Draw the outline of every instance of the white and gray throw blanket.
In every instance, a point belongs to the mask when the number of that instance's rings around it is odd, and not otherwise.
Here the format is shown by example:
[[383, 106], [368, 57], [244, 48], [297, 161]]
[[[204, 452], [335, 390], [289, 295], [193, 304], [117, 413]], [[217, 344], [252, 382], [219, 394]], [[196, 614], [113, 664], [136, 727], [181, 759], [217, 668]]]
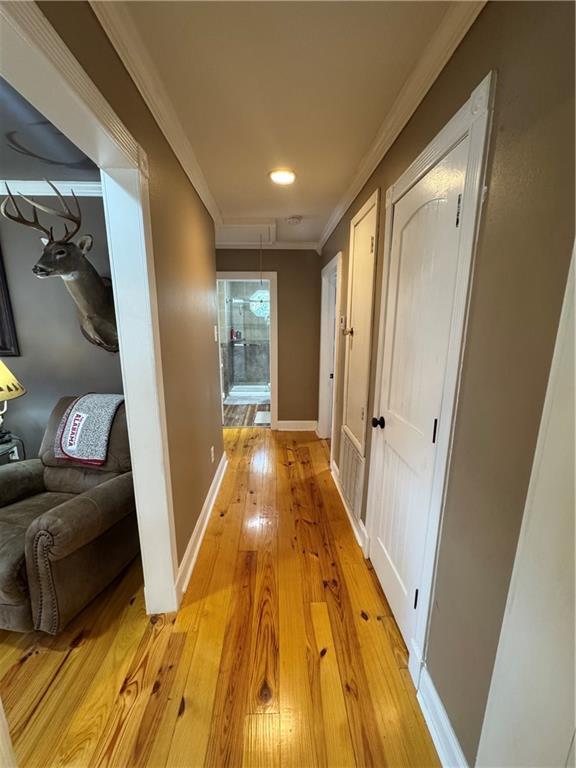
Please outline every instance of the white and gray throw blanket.
[[110, 431], [114, 417], [119, 406], [124, 400], [123, 395], [107, 394], [86, 394], [73, 401], [68, 407], [63, 415], [55, 437], [54, 452], [55, 458], [69, 460], [91, 466], [100, 466], [106, 461]]

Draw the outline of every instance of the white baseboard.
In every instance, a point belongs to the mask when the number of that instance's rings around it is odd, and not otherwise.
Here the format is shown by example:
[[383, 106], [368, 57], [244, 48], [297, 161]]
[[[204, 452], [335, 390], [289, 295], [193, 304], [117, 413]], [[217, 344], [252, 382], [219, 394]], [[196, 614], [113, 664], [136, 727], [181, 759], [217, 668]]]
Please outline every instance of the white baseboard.
[[183, 595], [187, 589], [212, 510], [220, 488], [227, 466], [227, 457], [225, 452], [221, 458], [205, 500], [199, 517], [179, 567], [176, 582], [176, 595], [179, 606]]
[[441, 700], [436, 690], [426, 666], [421, 669], [420, 680], [420, 685], [417, 695], [419, 703], [443, 768], [468, 768], [468, 764]]
[[339, 478], [339, 470], [334, 460], [331, 460], [331, 471], [333, 479], [348, 517], [351, 526], [356, 539], [366, 558], [368, 555], [368, 544], [369, 542], [368, 533], [363, 521], [355, 517], [349, 508], [342, 491]]
[[315, 432], [317, 428], [317, 421], [280, 421], [280, 419], [277, 423], [277, 430], [282, 431], [311, 431]]

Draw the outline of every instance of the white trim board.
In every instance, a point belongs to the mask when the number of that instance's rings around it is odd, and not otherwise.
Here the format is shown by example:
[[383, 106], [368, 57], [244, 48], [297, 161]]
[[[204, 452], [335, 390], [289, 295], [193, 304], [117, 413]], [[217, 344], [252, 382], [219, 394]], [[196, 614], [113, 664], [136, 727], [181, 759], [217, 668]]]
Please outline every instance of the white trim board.
[[317, 420], [283, 420], [277, 422], [277, 427], [275, 428], [279, 431], [311, 431], [315, 432], [317, 428]]
[[[46, 180], [0, 180], [0, 195], [8, 194], [7, 185], [12, 193], [16, 193], [31, 196], [56, 197], [56, 193]], [[102, 185], [100, 181], [68, 181], [54, 180], [52, 182], [63, 196], [69, 196], [73, 193], [78, 197], [102, 197]]]
[[468, 768], [468, 764], [444, 707], [430, 676], [427, 667], [423, 667], [420, 679], [420, 687], [416, 695], [443, 768]]
[[339, 470], [333, 458], [330, 463], [332, 477], [340, 498], [348, 517], [349, 522], [357, 542], [363, 552], [365, 557], [367, 557], [367, 549], [369, 541], [367, 529], [361, 519], [356, 518], [348, 506], [341, 488], [339, 477]]
[[175, 585], [177, 562], [166, 423], [148, 187], [148, 166], [146, 154], [130, 134], [35, 3], [5, 3], [0, 5], [0, 31], [2, 42], [0, 74], [24, 97], [100, 168], [117, 321], [129, 436], [131, 448], [136, 506], [144, 576], [146, 608], [150, 614], [177, 609]]
[[[357, 172], [327, 221], [318, 244], [320, 250], [344, 214], [411, 117], [485, 5], [486, 0], [470, 0], [470, 2], [452, 3], [409, 76], [379, 129], [371, 146], [362, 160]], [[222, 216], [171, 100], [153, 63], [128, 13], [121, 3], [90, 1], [90, 5], [180, 162], [217, 225], [223, 223]]]
[[270, 429], [277, 429], [278, 419], [278, 302], [277, 271], [217, 271], [216, 280], [235, 280], [240, 281], [244, 280], [257, 281], [261, 279], [270, 281], [270, 410], [271, 418]]
[[224, 451], [209, 489], [199, 516], [178, 569], [176, 580], [176, 590], [179, 604], [188, 587], [209, 520], [228, 466], [227, 456]]

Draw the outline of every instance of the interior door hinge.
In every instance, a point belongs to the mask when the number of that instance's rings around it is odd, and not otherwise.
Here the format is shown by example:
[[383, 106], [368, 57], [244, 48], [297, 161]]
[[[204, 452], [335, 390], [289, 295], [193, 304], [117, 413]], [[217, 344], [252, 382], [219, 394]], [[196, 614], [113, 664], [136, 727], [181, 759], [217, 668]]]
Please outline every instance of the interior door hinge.
[[459, 227], [461, 214], [461, 210], [462, 194], [459, 194], [458, 197], [457, 205], [456, 222], [456, 227]]
[[435, 444], [437, 435], [438, 419], [436, 418], [434, 419], [433, 430], [432, 443]]
[[413, 608], [415, 609], [417, 608], [419, 592], [419, 589], [416, 589], [415, 592], [414, 599], [414, 603]]
[[375, 240], [374, 236], [371, 236], [371, 245], [370, 252], [371, 254], [375, 252], [374, 251]]

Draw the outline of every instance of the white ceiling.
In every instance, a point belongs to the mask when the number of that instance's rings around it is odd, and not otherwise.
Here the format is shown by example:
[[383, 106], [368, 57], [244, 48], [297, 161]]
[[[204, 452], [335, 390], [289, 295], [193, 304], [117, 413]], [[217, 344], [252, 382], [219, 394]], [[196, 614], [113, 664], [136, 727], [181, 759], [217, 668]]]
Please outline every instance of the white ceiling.
[[[154, 101], [165, 132], [193, 167], [198, 184], [225, 240], [227, 223], [262, 222], [279, 244], [300, 243], [300, 247], [321, 241], [359, 182], [357, 173], [370, 159], [376, 142], [419, 72], [420, 81], [432, 48], [446, 37], [450, 6], [476, 5], [471, 3], [425, 2], [133, 2], [92, 4], [148, 102]], [[291, 167], [298, 176], [291, 188], [278, 188], [270, 183], [267, 172], [274, 167]], [[287, 216], [303, 216], [302, 224], [288, 225]], [[252, 228], [246, 239], [253, 242], [257, 229]], [[430, 68], [444, 64], [437, 55]], [[417, 95], [413, 110], [426, 91]], [[237, 226], [231, 239], [240, 239]], [[440, 50], [446, 59], [445, 43]]]

